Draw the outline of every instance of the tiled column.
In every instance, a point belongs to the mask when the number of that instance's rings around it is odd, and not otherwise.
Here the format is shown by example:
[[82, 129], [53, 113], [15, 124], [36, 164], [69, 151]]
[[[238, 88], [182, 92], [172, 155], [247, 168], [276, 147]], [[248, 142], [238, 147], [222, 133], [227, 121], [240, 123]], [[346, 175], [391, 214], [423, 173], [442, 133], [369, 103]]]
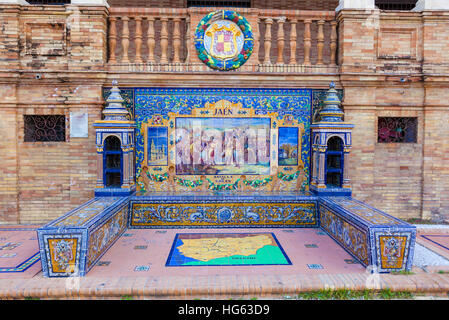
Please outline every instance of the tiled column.
[[128, 146], [123, 146], [122, 150], [123, 152], [123, 164], [122, 162], [123, 170], [122, 169], [123, 180], [122, 187], [127, 188], [129, 187], [129, 157]]
[[325, 161], [326, 151], [326, 147], [320, 146], [318, 149], [319, 162], [318, 169], [318, 188], [325, 188], [326, 186], [325, 182], [326, 182], [325, 172], [325, 168], [326, 164]]
[[317, 179], [318, 181], [317, 172], [317, 146], [314, 145], [312, 151], [312, 177], [311, 184], [313, 185], [317, 185]]
[[344, 161], [343, 176], [343, 180], [342, 187], [345, 188], [350, 188], [349, 166], [349, 161], [350, 147], [345, 146], [344, 151]]
[[104, 187], [103, 178], [103, 146], [99, 145], [97, 145], [97, 188], [102, 188]]

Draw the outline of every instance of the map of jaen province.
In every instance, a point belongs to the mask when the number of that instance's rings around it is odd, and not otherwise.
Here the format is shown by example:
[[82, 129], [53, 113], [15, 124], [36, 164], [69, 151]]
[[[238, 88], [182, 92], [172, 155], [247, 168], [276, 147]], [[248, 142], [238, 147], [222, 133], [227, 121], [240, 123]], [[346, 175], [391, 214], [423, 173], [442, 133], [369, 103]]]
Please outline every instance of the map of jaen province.
[[253, 233], [231, 234], [216, 234], [177, 234], [169, 257], [166, 266], [173, 266], [200, 265], [266, 265], [291, 264], [288, 258], [283, 251], [273, 233]]

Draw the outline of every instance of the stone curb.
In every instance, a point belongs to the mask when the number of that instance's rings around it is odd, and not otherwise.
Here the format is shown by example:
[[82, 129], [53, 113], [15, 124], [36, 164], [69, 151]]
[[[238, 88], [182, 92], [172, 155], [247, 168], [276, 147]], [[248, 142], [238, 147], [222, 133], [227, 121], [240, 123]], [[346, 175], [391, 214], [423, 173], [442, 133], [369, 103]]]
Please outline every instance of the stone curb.
[[290, 296], [303, 292], [344, 289], [349, 290], [374, 290], [389, 289], [393, 291], [407, 291], [412, 293], [443, 294], [449, 293], [449, 274], [420, 274], [416, 275], [366, 274], [330, 274], [308, 275], [300, 274], [296, 275], [277, 275], [253, 276], [244, 275], [226, 276], [221, 275], [188, 277], [138, 277], [102, 278], [76, 278], [0, 279], [0, 299], [23, 299], [27, 298], [52, 299], [120, 299], [128, 296], [138, 299], [191, 299], [200, 297], [204, 298], [225, 299], [232, 297], [265, 297], [286, 295]]

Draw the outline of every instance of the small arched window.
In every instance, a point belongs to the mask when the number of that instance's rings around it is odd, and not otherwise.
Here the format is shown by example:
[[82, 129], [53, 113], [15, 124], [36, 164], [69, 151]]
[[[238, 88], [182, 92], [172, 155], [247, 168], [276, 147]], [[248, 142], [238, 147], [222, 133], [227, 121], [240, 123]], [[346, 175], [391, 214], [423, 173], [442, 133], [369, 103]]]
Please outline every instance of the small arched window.
[[326, 186], [331, 188], [334, 187], [342, 188], [343, 170], [343, 149], [344, 145], [343, 141], [340, 137], [334, 136], [329, 139], [327, 144], [326, 157]]
[[122, 171], [123, 155], [121, 147], [121, 142], [119, 138], [115, 136], [110, 136], [105, 139], [104, 144], [104, 181], [106, 187], [121, 187], [123, 178], [122, 177]]

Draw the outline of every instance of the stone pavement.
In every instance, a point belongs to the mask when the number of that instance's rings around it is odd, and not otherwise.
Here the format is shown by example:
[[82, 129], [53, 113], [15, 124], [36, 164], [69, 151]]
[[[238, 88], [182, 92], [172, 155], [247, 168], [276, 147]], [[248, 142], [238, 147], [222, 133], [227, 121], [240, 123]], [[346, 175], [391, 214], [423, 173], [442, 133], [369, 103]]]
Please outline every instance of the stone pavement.
[[[85, 277], [55, 278], [44, 278], [40, 270], [40, 260], [23, 272], [0, 273], [0, 299], [24, 299], [28, 298], [51, 299], [121, 299], [125, 297], [136, 299], [193, 299], [197, 298], [218, 299], [241, 298], [272, 298], [286, 296], [294, 297], [298, 292], [337, 289], [357, 290], [374, 289], [389, 289], [393, 291], [407, 291], [419, 294], [447, 295], [449, 291], [449, 270], [443, 266], [433, 266], [433, 269], [414, 267], [411, 273], [403, 274], [371, 274], [358, 263], [354, 263], [345, 251], [319, 229], [241, 229], [214, 229], [127, 230], [124, 234]], [[165, 263], [176, 233], [254, 233], [269, 232], [274, 234], [291, 261], [292, 265], [234, 266], [219, 266], [165, 267]], [[27, 257], [37, 248], [33, 246], [33, 236], [30, 231], [16, 226], [17, 231], [6, 231], [0, 226], [0, 238], [8, 250], [0, 250], [0, 256], [5, 252], [11, 255]], [[443, 230], [423, 230], [427, 234], [449, 235]], [[0, 258], [0, 267], [5, 266], [9, 258]], [[321, 265], [322, 269], [308, 268], [309, 264]], [[418, 238], [418, 242], [432, 249], [430, 245]], [[142, 265], [147, 265], [148, 269], [135, 268]], [[27, 253], [21, 255], [21, 250]]]

